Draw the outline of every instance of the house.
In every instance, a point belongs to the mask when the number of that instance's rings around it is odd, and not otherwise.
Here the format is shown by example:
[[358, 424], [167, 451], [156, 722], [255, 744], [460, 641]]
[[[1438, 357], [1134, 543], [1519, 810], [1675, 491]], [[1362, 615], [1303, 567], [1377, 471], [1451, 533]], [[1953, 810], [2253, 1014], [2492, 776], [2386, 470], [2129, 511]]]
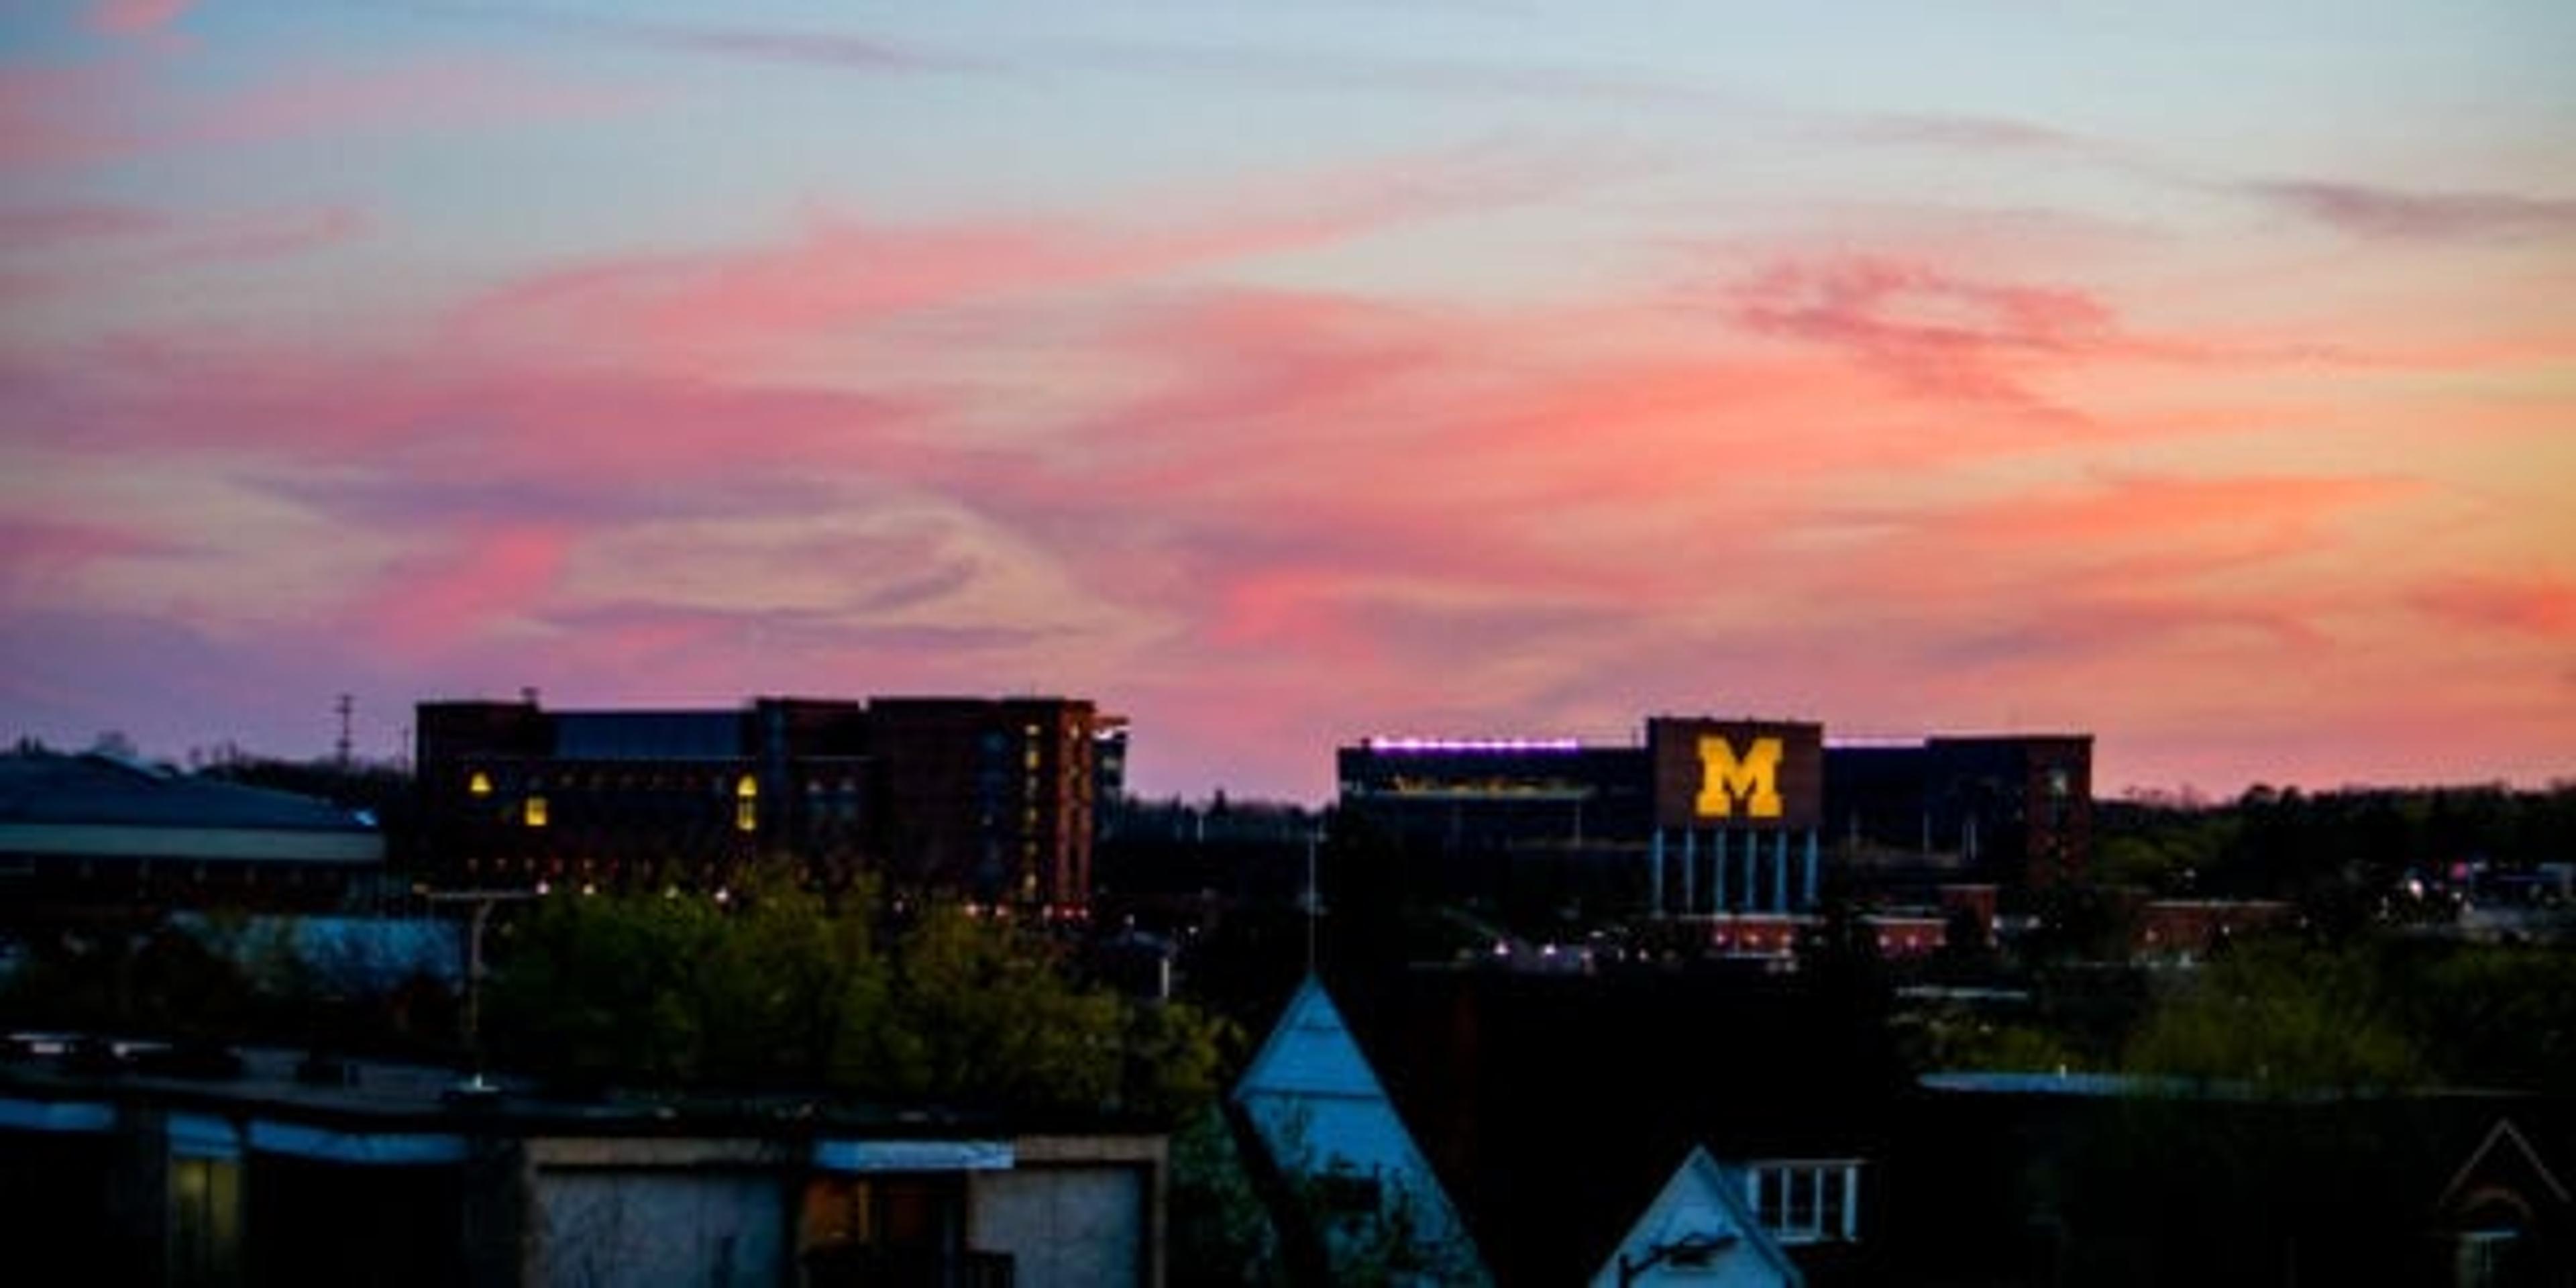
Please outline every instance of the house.
[[1886, 1069], [1811, 978], [1763, 979], [1651, 970], [1586, 976], [1418, 970], [1350, 986], [1347, 1013], [1312, 978], [1301, 987], [1235, 1094], [1282, 1168], [1332, 1185], [1335, 1173], [1419, 1197], [1444, 1238], [1450, 1225], [1497, 1285], [1618, 1282], [1622, 1271], [1651, 1279], [1724, 1268], [1720, 1282], [1829, 1283], [1862, 1278], [1873, 1265], [1872, 1214], [1891, 1094]]
[[2527, 1283], [2564, 1284], [2576, 1282], [2576, 1197], [2513, 1120], [2500, 1117], [2445, 1185], [2434, 1206], [2434, 1240], [2448, 1251], [2449, 1282], [2459, 1288], [2478, 1288]]
[[1629, 1288], [1633, 1285], [1687, 1284], [1719, 1288], [1802, 1288], [1805, 1279], [1744, 1201], [1744, 1177], [1720, 1166], [1705, 1149], [1695, 1146], [1592, 1279], [1593, 1288]]
[[1320, 980], [1310, 975], [1299, 987], [1231, 1094], [1232, 1104], [1255, 1136], [1285, 1210], [1276, 1214], [1282, 1227], [1305, 1232], [1320, 1245], [1326, 1275], [1337, 1280], [1352, 1277], [1355, 1264], [1366, 1261], [1437, 1283], [1480, 1283], [1488, 1279], [1453, 1205]]

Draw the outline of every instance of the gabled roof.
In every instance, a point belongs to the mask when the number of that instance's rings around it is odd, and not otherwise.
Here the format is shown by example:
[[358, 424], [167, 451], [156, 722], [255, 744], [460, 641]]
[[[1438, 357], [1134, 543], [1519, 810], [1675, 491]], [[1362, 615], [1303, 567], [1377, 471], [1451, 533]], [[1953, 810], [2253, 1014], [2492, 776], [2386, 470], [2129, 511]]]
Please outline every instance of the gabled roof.
[[1282, 1173], [1305, 1176], [1340, 1173], [1370, 1177], [1392, 1190], [1386, 1201], [1406, 1203], [1419, 1247], [1474, 1266], [1473, 1280], [1486, 1280], [1468, 1229], [1319, 979], [1309, 976], [1300, 986], [1231, 1093]]
[[1239, 1081], [1235, 1094], [1238, 1101], [1261, 1095], [1286, 1094], [1317, 1095], [1360, 1100], [1386, 1101], [1386, 1092], [1319, 979], [1310, 975], [1302, 982]]
[[1703, 1147], [1694, 1146], [1590, 1281], [1596, 1285], [1624, 1288], [1631, 1270], [1643, 1281], [1657, 1268], [1679, 1269], [1681, 1257], [1702, 1254], [1712, 1281], [1732, 1285], [1771, 1284], [1802, 1288], [1804, 1276], [1743, 1203], [1740, 1178], [1719, 1165]]
[[2576, 1202], [2576, 1198], [2558, 1179], [2511, 1120], [2500, 1118], [2448, 1182], [2435, 1206], [2438, 1211], [2449, 1213], [2473, 1199], [2483, 1188], [2503, 1186], [2552, 1203], [2563, 1210]]

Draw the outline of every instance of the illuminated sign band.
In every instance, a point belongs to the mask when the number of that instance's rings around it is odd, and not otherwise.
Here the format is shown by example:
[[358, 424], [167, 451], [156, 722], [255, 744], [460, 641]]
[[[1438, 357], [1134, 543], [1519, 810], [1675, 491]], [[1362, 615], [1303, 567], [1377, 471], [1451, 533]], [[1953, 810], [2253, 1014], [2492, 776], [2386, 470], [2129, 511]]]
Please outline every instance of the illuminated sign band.
[[1657, 825], [1672, 828], [1810, 829], [1820, 823], [1823, 748], [1822, 725], [1809, 723], [1738, 721], [1660, 717], [1648, 721], [1648, 744], [1653, 765]]
[[1570, 753], [1582, 750], [1582, 744], [1573, 738], [1462, 738], [1370, 737], [1362, 743], [1367, 751], [1383, 754], [1474, 754], [1507, 755], [1538, 753]]

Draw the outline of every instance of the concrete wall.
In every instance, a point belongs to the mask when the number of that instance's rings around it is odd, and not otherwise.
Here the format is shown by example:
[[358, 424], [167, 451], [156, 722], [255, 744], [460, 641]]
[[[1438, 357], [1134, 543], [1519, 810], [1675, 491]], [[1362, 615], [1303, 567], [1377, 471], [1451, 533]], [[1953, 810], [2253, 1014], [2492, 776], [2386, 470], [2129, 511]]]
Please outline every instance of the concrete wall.
[[741, 1140], [547, 1139], [529, 1143], [537, 1239], [530, 1281], [556, 1288], [604, 1288], [614, 1285], [732, 1288], [777, 1284], [792, 1259], [790, 1186], [795, 1169], [782, 1167], [782, 1152], [765, 1142]]
[[1154, 1252], [1161, 1244], [1165, 1152], [1160, 1138], [1034, 1137], [1020, 1140], [1013, 1170], [975, 1173], [970, 1178], [968, 1243], [975, 1250], [1007, 1253], [1015, 1259], [1015, 1288], [1086, 1288], [1091, 1285], [1158, 1285], [1162, 1271]]
[[775, 1285], [789, 1257], [784, 1187], [778, 1178], [736, 1172], [541, 1171], [536, 1186], [544, 1268], [542, 1282], [555, 1288], [607, 1288], [612, 1285], [724, 1288]]
[[1138, 1233], [1145, 1202], [1143, 1176], [1126, 1168], [1053, 1168], [976, 1175], [971, 1183], [970, 1246], [977, 1250], [1007, 1253], [1014, 1258], [1017, 1288], [1072, 1288], [1084, 1285], [1129, 1285], [1142, 1283]]

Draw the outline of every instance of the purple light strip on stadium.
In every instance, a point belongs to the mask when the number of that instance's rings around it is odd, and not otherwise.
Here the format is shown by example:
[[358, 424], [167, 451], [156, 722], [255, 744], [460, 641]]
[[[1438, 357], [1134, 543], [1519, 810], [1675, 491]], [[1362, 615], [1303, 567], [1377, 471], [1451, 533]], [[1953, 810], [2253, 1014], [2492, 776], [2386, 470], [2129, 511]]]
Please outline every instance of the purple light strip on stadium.
[[1570, 738], [1528, 739], [1513, 738], [1493, 739], [1462, 739], [1406, 737], [1372, 737], [1364, 740], [1365, 749], [1375, 752], [1397, 754], [1493, 754], [1568, 753], [1581, 751], [1582, 745], [1578, 740]]

